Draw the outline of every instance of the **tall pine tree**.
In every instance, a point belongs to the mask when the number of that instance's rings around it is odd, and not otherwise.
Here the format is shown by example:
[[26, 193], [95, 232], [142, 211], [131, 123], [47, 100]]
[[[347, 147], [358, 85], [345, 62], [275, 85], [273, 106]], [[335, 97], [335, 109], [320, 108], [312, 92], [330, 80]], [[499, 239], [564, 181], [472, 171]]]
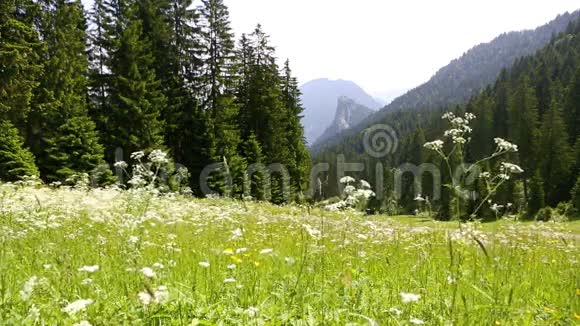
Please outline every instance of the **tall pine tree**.
[[103, 149], [99, 142], [93, 121], [89, 118], [87, 98], [88, 68], [86, 29], [83, 6], [81, 1], [47, 0], [43, 4], [43, 13], [40, 26], [47, 50], [44, 55], [46, 60], [44, 74], [38, 89], [34, 109], [31, 114], [31, 131], [28, 135], [28, 140], [38, 160], [42, 177], [50, 181], [65, 180], [74, 174], [89, 173], [103, 162]]

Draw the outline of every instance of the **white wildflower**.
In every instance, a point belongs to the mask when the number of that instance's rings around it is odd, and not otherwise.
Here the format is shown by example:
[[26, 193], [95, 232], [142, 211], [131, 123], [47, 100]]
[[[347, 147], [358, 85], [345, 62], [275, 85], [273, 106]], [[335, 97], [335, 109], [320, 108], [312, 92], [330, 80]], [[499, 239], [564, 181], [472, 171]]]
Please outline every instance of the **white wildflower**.
[[159, 286], [154, 292], [154, 297], [155, 303], [162, 304], [160, 303], [165, 303], [169, 298], [169, 292], [167, 287], [165, 286]]
[[414, 200], [418, 202], [424, 202], [425, 200], [422, 196], [421, 194], [418, 194]]
[[84, 266], [78, 269], [79, 272], [93, 273], [99, 270], [100, 267], [98, 265], [95, 265], [91, 266]]
[[235, 250], [236, 254], [244, 253], [248, 251], [248, 249], [246, 248], [239, 248]]
[[473, 120], [477, 118], [476, 115], [475, 115], [472, 113], [465, 113], [465, 119], [469, 121], [469, 120]]
[[422, 325], [426, 323], [422, 320], [417, 318], [411, 317], [410, 319], [410, 323], [416, 325]]
[[45, 270], [48, 270], [52, 268], [52, 265], [50, 264], [44, 264], [43, 267]]
[[351, 185], [347, 185], [344, 189], [344, 192], [345, 194], [350, 196], [354, 194], [356, 190], [356, 188], [355, 187]]
[[371, 187], [370, 183], [364, 180], [360, 180], [359, 183], [360, 183], [360, 187], [363, 189], [371, 189]]
[[507, 171], [513, 174], [520, 174], [524, 172], [524, 170], [519, 166], [515, 164], [503, 162], [502, 164], [501, 162], [501, 168], [503, 171]]
[[507, 180], [505, 181], [510, 180], [510, 176], [507, 174], [499, 174], [498, 177], [500, 179], [505, 180]]
[[349, 176], [345, 176], [340, 179], [340, 183], [349, 185], [348, 184], [356, 182], [355, 181], [355, 179]]
[[115, 161], [114, 167], [122, 169], [126, 169], [128, 166], [128, 164], [124, 161], [117, 161], [116, 163]]
[[307, 224], [303, 224], [303, 226], [306, 230], [309, 235], [314, 238], [317, 239], [321, 237], [321, 231], [320, 231], [316, 229]]
[[271, 248], [266, 248], [268, 249], [264, 249], [260, 251], [260, 254], [269, 254], [273, 253], [273, 249]]
[[169, 299], [169, 295], [168, 288], [165, 286], [159, 286], [158, 288], [153, 291], [153, 295], [146, 291], [143, 291], [138, 293], [138, 297], [142, 304], [142, 305], [146, 306], [151, 304], [152, 303], [161, 304], [165, 302]]
[[402, 312], [400, 309], [393, 307], [389, 309], [388, 308], [388, 312], [397, 316], [399, 316], [403, 313]]
[[501, 138], [495, 138], [494, 140], [498, 148], [498, 151], [503, 152], [518, 152], [518, 146], [507, 141]]
[[444, 142], [441, 140], [434, 140], [436, 141], [429, 142], [425, 144], [424, 145], [425, 148], [435, 151], [441, 151], [443, 148]]
[[225, 280], [224, 278], [224, 283], [234, 283], [237, 281], [233, 278], [226, 278]]
[[80, 299], [68, 304], [68, 305], [61, 310], [71, 316], [81, 311], [83, 311], [91, 304], [95, 302], [91, 299]]
[[420, 295], [412, 293], [401, 292], [400, 295], [403, 303], [407, 304], [408, 303], [416, 302], [420, 299]]
[[453, 112], [446, 112], [446, 113], [442, 115], [442, 119], [447, 119], [451, 120], [455, 118], [455, 116]]
[[169, 161], [167, 157], [167, 153], [157, 149], [158, 150], [153, 150], [149, 155], [149, 160], [154, 163], [159, 165], [163, 164], [167, 164]]
[[29, 309], [28, 314], [29, 318], [37, 322], [40, 317], [40, 309], [34, 304], [33, 303]]
[[259, 309], [254, 307], [249, 307], [243, 312], [249, 316], [247, 317], [254, 318], [256, 316], [259, 311]]
[[147, 292], [143, 291], [138, 293], [138, 297], [142, 304], [142, 305], [146, 306], [150, 304], [153, 300], [153, 297]]
[[84, 320], [82, 321], [81, 321], [77, 323], [73, 324], [73, 326], [91, 326], [93, 325], [89, 322], [85, 320]]
[[234, 264], [231, 264], [227, 265], [227, 268], [231, 270], [237, 269], [235, 268], [238, 267]]
[[454, 143], [457, 144], [463, 144], [467, 143], [467, 140], [463, 137], [454, 137], [453, 140]]
[[202, 261], [201, 263], [200, 261], [198, 265], [204, 268], [206, 268], [210, 267], [210, 263], [206, 261]]
[[243, 235], [243, 230], [240, 228], [238, 228], [233, 231], [232, 232], [232, 240], [234, 240], [242, 237]]
[[145, 267], [141, 269], [141, 272], [145, 277], [150, 278], [154, 278], [156, 277], [156, 273], [149, 267]]
[[130, 157], [134, 160], [138, 160], [142, 159], [145, 155], [143, 151], [140, 151], [132, 153]]
[[37, 285], [38, 281], [38, 277], [34, 276], [32, 276], [24, 285], [20, 293], [22, 300], [27, 301], [31, 296], [34, 291], [34, 287]]
[[87, 278], [82, 281], [81, 282], [82, 285], [88, 285], [92, 284], [93, 280], [91, 278]]

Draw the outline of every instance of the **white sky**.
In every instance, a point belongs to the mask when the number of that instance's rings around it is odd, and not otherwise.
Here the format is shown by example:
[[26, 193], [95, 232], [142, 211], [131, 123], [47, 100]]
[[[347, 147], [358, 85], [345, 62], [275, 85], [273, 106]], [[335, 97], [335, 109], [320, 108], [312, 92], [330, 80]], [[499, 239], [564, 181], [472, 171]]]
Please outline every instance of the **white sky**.
[[[580, 8], [576, 0], [497, 0], [477, 1], [453, 0], [224, 0], [229, 7], [232, 26], [237, 36], [251, 32], [258, 22], [271, 37], [272, 44], [277, 48], [277, 54], [281, 61], [289, 57], [294, 72], [302, 83], [318, 78], [343, 79], [354, 81], [370, 93], [377, 96], [392, 90], [413, 88], [428, 80], [436, 71], [477, 44], [489, 41], [503, 32], [533, 28], [548, 22], [558, 14]], [[86, 4], [92, 0], [83, 0]]]

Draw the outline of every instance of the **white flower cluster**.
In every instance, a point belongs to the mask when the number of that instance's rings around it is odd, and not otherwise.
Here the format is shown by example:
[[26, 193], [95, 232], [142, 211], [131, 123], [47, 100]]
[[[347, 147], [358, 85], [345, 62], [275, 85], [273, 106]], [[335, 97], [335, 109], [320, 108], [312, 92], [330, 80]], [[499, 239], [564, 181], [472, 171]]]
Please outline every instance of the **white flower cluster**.
[[347, 176], [340, 178], [340, 183], [343, 184], [349, 185], [350, 184], [355, 182], [356, 181], [353, 177]]
[[497, 146], [497, 148], [496, 152], [518, 152], [518, 146], [507, 141], [501, 138], [495, 138], [494, 140]]
[[357, 183], [355, 178], [349, 176], [346, 176], [340, 179], [341, 184], [346, 184], [343, 193], [345, 195], [345, 199], [336, 203], [325, 206], [325, 209], [332, 211], [338, 211], [346, 209], [355, 207], [359, 202], [367, 200], [375, 195], [374, 191], [372, 191], [370, 183], [364, 180], [359, 180], [359, 188], [357, 188], [351, 184]]
[[71, 316], [76, 314], [81, 311], [83, 311], [90, 305], [94, 303], [95, 302], [91, 299], [80, 299], [68, 304], [68, 305], [61, 310]]
[[167, 155], [167, 153], [157, 149], [151, 152], [148, 157], [151, 162], [155, 164], [160, 165], [168, 164], [169, 162]]
[[138, 294], [139, 299], [144, 306], [147, 306], [153, 303], [158, 304], [162, 304], [169, 300], [169, 292], [167, 286], [160, 286], [151, 293], [147, 291], [143, 291]]
[[438, 152], [441, 152], [443, 148], [444, 142], [441, 140], [434, 140], [436, 141], [429, 142], [425, 144], [424, 145], [425, 148]]
[[457, 117], [452, 113], [447, 113], [442, 116], [447, 118], [451, 124], [452, 128], [446, 131], [444, 135], [446, 137], [451, 138], [454, 144], [465, 144], [471, 140], [467, 135], [472, 133], [473, 129], [469, 125], [470, 121], [474, 120], [477, 117], [471, 113], [465, 113], [464, 117]]

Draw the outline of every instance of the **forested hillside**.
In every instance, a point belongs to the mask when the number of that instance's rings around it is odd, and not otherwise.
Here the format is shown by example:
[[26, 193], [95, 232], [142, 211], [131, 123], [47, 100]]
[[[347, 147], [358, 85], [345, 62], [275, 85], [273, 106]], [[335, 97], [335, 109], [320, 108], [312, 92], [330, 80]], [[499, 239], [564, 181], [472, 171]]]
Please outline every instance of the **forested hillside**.
[[532, 54], [547, 44], [553, 36], [565, 30], [568, 24], [580, 17], [580, 11], [576, 11], [560, 15], [550, 22], [533, 30], [506, 33], [499, 36], [490, 42], [475, 46], [460, 57], [439, 70], [429, 81], [399, 97], [377, 113], [368, 117], [364, 122], [348, 131], [344, 132], [342, 137], [336, 137], [311, 149], [313, 153], [323, 148], [342, 142], [344, 137], [353, 136], [378, 121], [385, 120], [388, 112], [400, 109], [438, 108], [464, 103], [472, 96], [476, 95], [497, 79], [502, 69], [509, 67], [520, 57]]
[[[434, 109], [424, 108], [390, 110], [378, 123], [389, 124], [397, 130], [400, 142], [396, 153], [380, 159], [369, 156], [365, 151], [363, 145], [364, 132], [344, 139], [340, 145], [324, 149], [313, 158], [315, 162], [325, 162], [335, 165], [338, 155], [344, 155], [347, 162], [365, 162], [365, 172], [354, 174], [377, 185], [375, 166], [380, 161], [383, 165], [384, 182], [387, 195], [382, 205], [399, 212], [410, 212], [417, 206], [412, 181], [407, 177], [403, 178], [403, 191], [397, 199], [393, 191], [393, 169], [404, 163], [420, 164], [433, 162], [437, 166], [444, 166], [440, 158], [425, 149], [423, 145], [428, 141], [442, 137], [446, 122], [440, 118], [445, 111], [470, 112], [477, 116], [473, 123], [473, 135], [467, 147], [467, 162], [473, 162], [494, 151], [494, 137], [506, 138], [519, 146], [519, 152], [511, 157], [525, 170], [521, 176], [506, 183], [494, 198], [494, 202], [509, 203], [532, 216], [545, 205], [555, 206], [571, 199], [572, 192], [576, 193], [576, 201], [580, 188], [577, 184], [580, 160], [580, 19], [567, 26], [566, 31], [552, 38], [548, 45], [533, 55], [518, 59], [511, 69], [502, 71], [494, 85], [486, 88], [481, 94], [470, 99], [465, 105]], [[441, 199], [434, 207], [443, 219], [451, 217], [449, 190], [445, 189]], [[326, 183], [327, 193], [331, 195], [338, 193], [334, 166]], [[423, 178], [424, 197], [432, 198], [431, 179]], [[449, 184], [450, 174], [442, 171], [444, 180]], [[500, 163], [493, 160], [486, 163], [492, 168]], [[484, 185], [479, 181], [472, 186], [476, 189]], [[462, 204], [468, 206], [474, 204], [468, 200]]]
[[[310, 159], [305, 147], [300, 119], [303, 110], [299, 102], [300, 93], [288, 61], [280, 67], [268, 36], [260, 26], [236, 41], [230, 26], [228, 10], [222, 0], [202, 0], [196, 8], [191, 0], [95, 0], [92, 9], [86, 13], [80, 0], [4, 0], [0, 7], [0, 180], [11, 181], [26, 175], [39, 175], [46, 182], [68, 182], [76, 175], [87, 173], [99, 184], [110, 182], [112, 163], [128, 159], [132, 152], [159, 149], [168, 150], [173, 161], [189, 169], [193, 191], [199, 194], [198, 176], [206, 165], [219, 162], [222, 172], [230, 172], [233, 182], [230, 194], [240, 196], [244, 182], [260, 183], [260, 173], [247, 182], [244, 172], [251, 163], [282, 163], [290, 175], [273, 180], [272, 201], [285, 202], [304, 189]], [[223, 178], [216, 175], [212, 188], [222, 194], [226, 192]], [[288, 176], [292, 183], [291, 192], [281, 190]], [[257, 199], [264, 199], [264, 193], [255, 193]]]

